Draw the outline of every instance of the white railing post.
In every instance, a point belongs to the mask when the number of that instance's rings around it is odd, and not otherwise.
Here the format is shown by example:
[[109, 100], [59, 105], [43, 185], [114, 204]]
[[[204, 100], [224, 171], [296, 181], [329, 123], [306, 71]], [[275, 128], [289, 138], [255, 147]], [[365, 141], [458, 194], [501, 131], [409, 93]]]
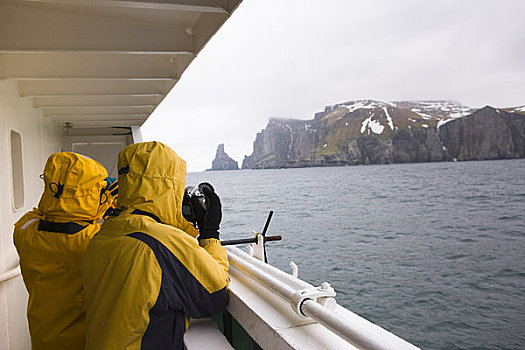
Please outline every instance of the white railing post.
[[141, 143], [142, 141], [142, 136], [141, 131], [139, 126], [131, 126], [132, 135], [133, 141], [133, 143]]

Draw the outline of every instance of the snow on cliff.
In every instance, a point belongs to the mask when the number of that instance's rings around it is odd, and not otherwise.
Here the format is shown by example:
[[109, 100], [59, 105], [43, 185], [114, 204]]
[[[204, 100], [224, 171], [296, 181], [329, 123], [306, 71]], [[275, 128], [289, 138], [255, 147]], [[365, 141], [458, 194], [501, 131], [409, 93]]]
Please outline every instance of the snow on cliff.
[[[387, 126], [392, 131], [396, 128], [394, 125], [394, 120], [389, 112], [388, 108], [396, 108], [405, 110], [417, 114], [424, 120], [436, 120], [438, 128], [450, 121], [473, 113], [475, 109], [465, 106], [458, 102], [452, 101], [396, 101], [386, 102], [370, 100], [358, 100], [337, 104], [332, 106], [328, 106], [326, 110], [334, 110], [340, 108], [346, 108], [348, 114], [362, 109], [371, 111], [368, 117], [362, 122], [361, 129], [361, 133], [369, 133], [381, 134]], [[525, 111], [525, 106], [516, 108], [516, 110]], [[408, 119], [414, 123], [419, 122], [413, 118]], [[421, 124], [422, 127], [430, 127], [426, 124]]]
[[371, 118], [375, 117], [373, 111], [370, 116], [362, 122], [361, 130], [360, 131], [361, 133], [365, 133], [367, 131], [369, 135], [371, 130], [375, 134], [380, 134], [384, 131], [384, 126], [380, 124], [380, 122]]

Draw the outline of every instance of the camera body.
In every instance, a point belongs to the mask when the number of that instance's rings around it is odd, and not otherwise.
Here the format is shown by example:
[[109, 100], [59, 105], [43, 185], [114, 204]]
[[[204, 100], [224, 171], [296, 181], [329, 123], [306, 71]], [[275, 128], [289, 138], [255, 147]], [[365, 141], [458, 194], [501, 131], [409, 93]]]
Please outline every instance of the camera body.
[[[198, 213], [205, 213], [207, 209], [207, 205], [208, 199], [202, 192], [200, 184], [198, 187], [190, 186], [185, 187], [184, 195], [182, 205], [182, 214], [185, 219], [190, 222], [195, 226], [197, 225], [198, 217], [197, 218]], [[201, 208], [196, 208], [197, 205]]]

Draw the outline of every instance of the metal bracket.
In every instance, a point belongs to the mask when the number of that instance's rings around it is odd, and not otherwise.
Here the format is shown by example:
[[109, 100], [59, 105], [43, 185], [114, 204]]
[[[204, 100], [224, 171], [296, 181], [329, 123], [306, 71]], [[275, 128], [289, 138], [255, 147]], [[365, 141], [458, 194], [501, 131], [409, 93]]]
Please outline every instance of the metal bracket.
[[260, 234], [252, 230], [252, 234], [255, 240], [255, 242], [251, 244], [251, 246], [249, 249], [249, 254], [254, 257], [268, 264], [267, 256], [265, 248], [265, 242], [272, 240], [281, 240], [281, 236], [272, 236], [266, 237], [266, 233], [270, 222], [273, 215], [273, 211], [270, 211], [268, 216], [263, 230], [261, 234]]
[[336, 296], [335, 288], [332, 288], [328, 282], [324, 282], [318, 287], [313, 287], [297, 291], [293, 295], [291, 299], [292, 307], [298, 315], [302, 316], [306, 316], [301, 309], [303, 303], [307, 300], [312, 300], [324, 306], [333, 311], [337, 305], [336, 299], [332, 298]]
[[292, 270], [292, 274], [291, 275], [296, 278], [298, 277], [298, 266], [292, 261], [289, 262], [289, 266], [290, 266]]
[[257, 239], [257, 243], [253, 243], [250, 245], [253, 250], [253, 257], [258, 259], [264, 262], [264, 253], [265, 251], [264, 236], [254, 231], [253, 231], [251, 235]]

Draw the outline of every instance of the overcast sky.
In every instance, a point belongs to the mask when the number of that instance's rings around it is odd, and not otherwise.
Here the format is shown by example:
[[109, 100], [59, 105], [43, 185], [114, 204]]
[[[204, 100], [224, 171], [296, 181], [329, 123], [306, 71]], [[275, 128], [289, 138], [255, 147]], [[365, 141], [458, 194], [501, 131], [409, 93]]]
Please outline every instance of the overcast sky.
[[188, 171], [201, 171], [210, 167], [218, 144], [224, 143], [226, 152], [241, 165], [244, 155], [251, 155], [256, 134], [264, 128], [270, 117], [308, 119], [328, 105], [359, 99], [372, 99], [384, 101], [411, 100], [455, 100], [471, 107], [494, 106], [499, 108], [525, 105], [525, 0], [316, 0], [244, 0], [231, 17], [201, 52], [186, 71], [180, 81], [142, 127], [144, 140], [160, 140], [174, 149], [188, 163]]

